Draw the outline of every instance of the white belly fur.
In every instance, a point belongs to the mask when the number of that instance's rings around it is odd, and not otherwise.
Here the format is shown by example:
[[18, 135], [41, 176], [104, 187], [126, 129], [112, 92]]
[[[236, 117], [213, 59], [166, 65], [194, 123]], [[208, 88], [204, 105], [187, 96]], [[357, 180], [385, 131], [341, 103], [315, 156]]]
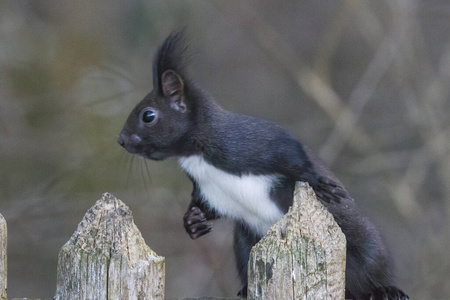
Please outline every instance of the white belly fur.
[[179, 162], [182, 169], [195, 179], [199, 186], [203, 199], [213, 208], [222, 215], [231, 218], [244, 221], [260, 234], [265, 235], [270, 227], [283, 216], [282, 212], [270, 198], [270, 192], [273, 182], [277, 179], [277, 175], [248, 175], [238, 176], [230, 174], [217, 168], [205, 161], [203, 157], [199, 155], [195, 155], [187, 157], [180, 157]]

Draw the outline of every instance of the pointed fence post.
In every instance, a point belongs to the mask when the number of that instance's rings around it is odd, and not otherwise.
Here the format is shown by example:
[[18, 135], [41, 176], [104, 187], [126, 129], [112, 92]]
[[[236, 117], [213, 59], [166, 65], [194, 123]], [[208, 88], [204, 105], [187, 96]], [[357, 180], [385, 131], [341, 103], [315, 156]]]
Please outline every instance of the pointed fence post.
[[117, 199], [111, 194], [105, 193], [87, 213], [70, 239], [61, 249], [58, 259], [56, 300], [74, 299], [120, 299], [124, 300], [141, 299], [164, 300], [165, 270], [165, 262], [164, 257], [159, 256], [147, 246], [141, 234], [133, 221], [132, 214], [128, 207], [121, 201]]
[[345, 279], [346, 239], [333, 217], [317, 199], [311, 187], [306, 183], [297, 182], [295, 191], [293, 205], [285, 216], [271, 228], [265, 237], [252, 248], [249, 261], [249, 272], [248, 299], [345, 299]]

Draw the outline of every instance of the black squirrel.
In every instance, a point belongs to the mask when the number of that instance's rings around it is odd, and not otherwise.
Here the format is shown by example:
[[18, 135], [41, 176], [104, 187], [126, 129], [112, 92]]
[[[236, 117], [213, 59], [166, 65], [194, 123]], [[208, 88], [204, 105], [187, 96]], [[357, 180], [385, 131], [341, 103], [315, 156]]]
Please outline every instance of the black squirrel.
[[353, 199], [335, 176], [304, 146], [278, 125], [268, 121], [224, 110], [213, 99], [186, 76], [185, 63], [186, 46], [184, 34], [180, 31], [170, 34], [159, 48], [153, 60], [153, 90], [131, 112], [118, 138], [118, 143], [130, 152], [151, 160], [162, 160], [169, 157], [178, 157], [181, 168], [185, 171], [193, 184], [192, 200], [184, 217], [184, 225], [191, 238], [195, 239], [212, 231], [211, 220], [222, 217], [235, 220], [234, 247], [238, 271], [243, 284], [240, 295], [247, 296], [247, 267], [250, 250], [266, 233], [270, 227], [284, 215], [292, 203], [295, 181], [307, 181], [323, 205], [331, 212], [347, 238], [346, 297], [356, 299], [409, 299], [405, 293], [394, 286], [390, 259], [386, 248], [377, 230], [367, 218], [361, 215]]

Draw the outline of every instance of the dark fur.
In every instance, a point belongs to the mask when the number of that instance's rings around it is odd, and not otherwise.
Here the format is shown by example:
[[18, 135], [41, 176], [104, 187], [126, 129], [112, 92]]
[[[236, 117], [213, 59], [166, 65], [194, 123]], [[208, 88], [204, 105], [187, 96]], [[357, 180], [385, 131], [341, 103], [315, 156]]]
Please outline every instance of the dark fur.
[[[356, 298], [393, 299], [407, 299], [406, 294], [394, 287], [391, 264], [386, 248], [377, 231], [370, 221], [360, 214], [354, 201], [340, 182], [308, 150], [281, 127], [271, 122], [223, 110], [212, 98], [187, 79], [184, 66], [185, 46], [183, 34], [179, 32], [170, 35], [160, 47], [153, 62], [154, 90], [142, 100], [131, 113], [119, 137], [119, 143], [132, 153], [136, 153], [150, 159], [160, 160], [170, 156], [186, 156], [200, 153], [209, 163], [226, 172], [237, 175], [250, 174], [283, 174], [283, 179], [272, 187], [271, 197], [282, 211], [286, 212], [292, 201], [295, 181], [306, 181], [312, 186], [318, 198], [333, 215], [347, 238], [347, 261], [346, 282], [347, 296]], [[210, 220], [220, 217], [214, 209], [201, 200], [199, 187], [191, 177], [194, 185], [191, 204], [184, 218], [186, 229], [192, 238], [197, 238], [211, 231], [212, 227]], [[235, 251], [238, 270], [245, 288], [247, 277], [247, 265], [250, 248], [262, 237], [254, 233], [245, 223], [236, 222], [235, 237]], [[148, 125], [142, 121], [142, 111], [149, 110], [157, 114], [158, 121]]]

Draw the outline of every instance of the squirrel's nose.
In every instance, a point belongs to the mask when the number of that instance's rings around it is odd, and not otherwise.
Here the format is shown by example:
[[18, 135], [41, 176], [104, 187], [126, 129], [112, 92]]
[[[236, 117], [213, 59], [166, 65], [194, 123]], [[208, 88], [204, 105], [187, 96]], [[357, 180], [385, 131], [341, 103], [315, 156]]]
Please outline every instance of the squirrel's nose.
[[125, 147], [125, 138], [123, 133], [122, 131], [119, 135], [118, 140], [119, 145], [122, 145], [120, 146]]
[[121, 132], [118, 138], [118, 143], [123, 147], [129, 151], [129, 152], [134, 153], [142, 146], [142, 138], [135, 134], [133, 134], [130, 136], [123, 132]]

